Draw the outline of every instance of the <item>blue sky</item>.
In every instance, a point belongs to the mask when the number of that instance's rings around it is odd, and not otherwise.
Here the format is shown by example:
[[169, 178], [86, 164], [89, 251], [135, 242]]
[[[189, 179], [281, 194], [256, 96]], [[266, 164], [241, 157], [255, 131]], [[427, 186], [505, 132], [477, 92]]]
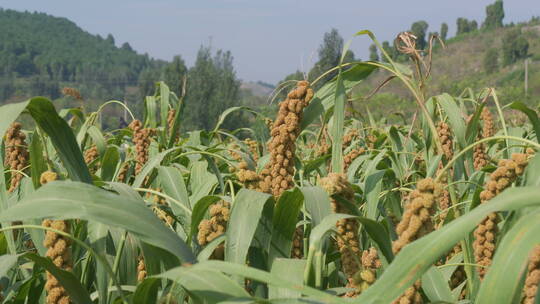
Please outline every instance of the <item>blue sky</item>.
[[[397, 0], [357, 1], [349, 0], [274, 0], [270, 1], [252, 0], [197, 0], [193, 1], [153, 0], [93, 0], [89, 1], [57, 0], [0, 0], [0, 7], [21, 10], [38, 11], [68, 18], [90, 33], [105, 36], [109, 33], [113, 34], [118, 45], [128, 41], [137, 52], [146, 53], [153, 57], [168, 60], [178, 53], [191, 65], [201, 44], [207, 45], [211, 42], [212, 47], [229, 50], [233, 53], [237, 74], [241, 79], [251, 81], [259, 80], [274, 83], [297, 69], [308, 70], [316, 59], [316, 53], [324, 32], [336, 27], [346, 40], [359, 30], [371, 29], [380, 40], [392, 40], [398, 32], [408, 29], [413, 21], [426, 20], [430, 26], [429, 31], [439, 31], [441, 22], [448, 22], [451, 36], [455, 31], [455, 22], [458, 17], [474, 18], [481, 23], [485, 15], [485, 6], [495, 0], [411, 0], [407, 1]], [[533, 16], [540, 16], [540, 0], [505, 0], [504, 4], [506, 13], [505, 22], [529, 20]], [[366, 59], [370, 42], [368, 37], [354, 38], [351, 48], [358, 57]]]

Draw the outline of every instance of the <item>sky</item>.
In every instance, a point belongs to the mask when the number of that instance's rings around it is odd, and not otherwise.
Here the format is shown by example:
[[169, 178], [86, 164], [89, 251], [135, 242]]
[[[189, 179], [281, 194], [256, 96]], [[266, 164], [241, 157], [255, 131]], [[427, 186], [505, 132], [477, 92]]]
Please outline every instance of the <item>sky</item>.
[[[170, 61], [174, 55], [181, 55], [189, 66], [193, 65], [197, 52], [201, 45], [209, 45], [214, 49], [230, 50], [233, 55], [237, 76], [244, 81], [263, 81], [274, 84], [297, 69], [306, 72], [317, 59], [317, 50], [325, 33], [335, 27], [347, 41], [359, 30], [370, 29], [380, 41], [388, 40], [392, 42], [397, 33], [409, 29], [412, 23], [424, 19], [429, 25], [428, 31], [439, 31], [442, 21], [449, 25], [449, 35], [454, 36], [456, 19], [460, 17], [477, 20], [480, 25], [485, 16], [485, 7], [495, 0], [383, 0], [369, 1], [355, 0], [191, 0], [107, 0], [75, 1], [69, 0], [0, 0], [0, 7], [7, 9], [38, 11], [70, 19], [87, 32], [105, 37], [109, 33], [113, 35], [118, 46], [127, 41], [138, 53], [147, 53], [152, 57]], [[504, 4], [505, 12], [505, 23], [527, 21], [533, 16], [540, 16], [540, 0], [505, 0]], [[351, 46], [357, 57], [364, 59], [368, 58], [368, 48], [371, 42], [367, 36], [353, 38]]]

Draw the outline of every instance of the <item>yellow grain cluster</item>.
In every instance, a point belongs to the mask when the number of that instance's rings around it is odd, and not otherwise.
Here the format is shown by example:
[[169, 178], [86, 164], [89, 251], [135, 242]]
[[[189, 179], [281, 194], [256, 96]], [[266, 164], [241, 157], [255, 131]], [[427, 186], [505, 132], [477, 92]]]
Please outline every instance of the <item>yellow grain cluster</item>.
[[315, 146], [317, 147], [316, 149], [315, 156], [318, 157], [325, 155], [329, 153], [331, 149], [331, 144], [329, 140], [327, 139], [326, 132], [323, 132], [323, 133], [320, 140], [318, 144], [316, 142]]
[[139, 174], [144, 166], [148, 160], [148, 153], [150, 142], [151, 130], [147, 128], [142, 128], [142, 122], [138, 120], [134, 120], [130, 123], [129, 127], [133, 132], [133, 141], [135, 145], [136, 155], [136, 161], [135, 174]]
[[252, 139], [248, 138], [247, 137], [244, 141], [244, 143], [248, 148], [251, 155], [254, 161], [258, 161], [259, 157], [258, 148], [258, 142]]
[[[341, 219], [336, 223], [337, 233], [337, 243], [339, 251], [341, 255], [341, 261], [344, 272], [348, 279], [352, 278], [359, 270], [359, 262], [360, 251], [358, 235], [358, 231], [359, 227], [358, 222], [354, 219]], [[343, 198], [352, 202], [354, 197], [354, 191], [344, 174], [330, 173], [328, 176], [320, 180], [320, 185], [329, 195], [339, 195]], [[348, 208], [338, 201], [332, 198], [331, 203], [333, 211], [337, 213], [350, 214], [350, 212]]]
[[429, 178], [418, 181], [417, 188], [410, 195], [410, 201], [404, 207], [404, 213], [402, 219], [396, 229], [398, 238], [393, 244], [393, 251], [397, 254], [403, 247], [421, 237], [433, 231], [433, 224], [431, 218], [435, 211], [436, 202], [439, 198], [441, 193], [440, 185], [434, 182], [434, 180]]
[[83, 100], [82, 96], [79, 90], [69, 87], [64, 87], [62, 90], [62, 94], [66, 96], [70, 96], [78, 100]]
[[530, 255], [529, 260], [526, 279], [525, 278], [524, 295], [523, 304], [531, 304], [535, 303], [535, 298], [537, 294], [539, 283], [540, 285], [540, 243], [533, 248], [533, 250]]
[[19, 122], [14, 122], [6, 132], [5, 143], [6, 147], [5, 166], [10, 168], [12, 170], [17, 170], [11, 172], [11, 177], [10, 186], [8, 190], [9, 192], [13, 192], [17, 187], [22, 179], [23, 175], [17, 171], [23, 171], [28, 164], [29, 155], [27, 150], [26, 141], [25, 142], [26, 136], [21, 130], [22, 126]]
[[355, 139], [359, 137], [359, 131], [356, 129], [351, 128], [343, 137], [343, 147], [344, 149], [350, 145]]
[[[46, 231], [46, 233], [43, 245], [47, 248], [46, 256], [51, 259], [54, 264], [59, 268], [67, 271], [71, 271], [73, 266], [72, 262], [70, 246], [70, 239], [51, 231]], [[46, 304], [70, 304], [70, 298], [65, 289], [53, 275], [47, 272], [47, 280], [45, 286], [47, 293]], [[42, 222], [43, 227], [47, 227], [64, 232], [69, 233], [70, 231], [68, 222], [64, 220], [51, 220], [47, 219]], [[45, 171], [40, 178], [40, 183], [43, 185], [57, 179], [56, 173], [49, 171]]]
[[346, 171], [350, 166], [355, 159], [366, 151], [363, 147], [359, 147], [352, 150], [346, 154], [345, 153], [343, 161], [344, 163], [344, 170]]
[[[218, 237], [225, 233], [227, 225], [230, 215], [230, 204], [225, 201], [220, 201], [211, 206], [209, 211], [210, 219], [201, 221], [198, 227], [198, 243], [202, 246], [206, 245]], [[213, 254], [213, 258], [218, 259], [223, 259], [224, 253], [224, 248], [222, 244], [216, 248]]]
[[[399, 238], [393, 244], [393, 251], [396, 255], [403, 247], [412, 242], [433, 231], [434, 227], [431, 218], [435, 211], [436, 202], [439, 198], [441, 194], [441, 187], [431, 177], [418, 181], [417, 188], [410, 194], [409, 203], [405, 205], [403, 217], [396, 229]], [[422, 303], [422, 298], [419, 291], [421, 287], [420, 281], [416, 281], [413, 285], [406, 290], [404, 294], [392, 303]]]
[[137, 281], [140, 282], [141, 282], [146, 278], [147, 274], [144, 258], [141, 254], [138, 259], [137, 270]]
[[359, 271], [349, 280], [348, 287], [353, 287], [357, 291], [348, 293], [345, 297], [353, 297], [359, 294], [364, 291], [372, 285], [376, 280], [376, 270], [380, 268], [382, 264], [379, 258], [377, 248], [371, 247], [367, 250], [363, 250], [361, 258], [362, 269]]
[[126, 178], [128, 171], [129, 167], [129, 163], [127, 162], [123, 164], [122, 164], [119, 171], [117, 178], [117, 181], [122, 182], [126, 182]]
[[[164, 211], [158, 206], [154, 206], [153, 209], [154, 212], [158, 217], [161, 220], [169, 226], [172, 226], [174, 222], [174, 218]], [[155, 205], [168, 206], [167, 201], [164, 197], [157, 195], [153, 195], [153, 201]], [[163, 191], [159, 188], [155, 190], [158, 192]]]
[[453, 156], [453, 139], [452, 134], [450, 128], [447, 123], [446, 123], [442, 121], [437, 124], [437, 132], [443, 148], [443, 152], [445, 157], [447, 161], [451, 160]]
[[373, 149], [375, 148], [375, 144], [377, 140], [377, 137], [371, 134], [366, 137], [366, 143], [369, 149]]
[[300, 81], [295, 89], [288, 93], [286, 100], [280, 103], [278, 115], [272, 126], [270, 133], [272, 137], [268, 144], [270, 155], [270, 160], [262, 173], [263, 179], [260, 183], [260, 189], [264, 192], [270, 193], [277, 197], [281, 195], [283, 191], [293, 187], [295, 143], [300, 131], [300, 126], [303, 110], [306, 107], [313, 96], [313, 90], [309, 87], [309, 83], [305, 81]]
[[172, 132], [174, 125], [174, 121], [176, 114], [176, 110], [174, 109], [169, 109], [167, 116], [167, 126], [169, 130], [169, 132]]
[[255, 190], [259, 188], [259, 185], [260, 177], [255, 171], [251, 170], [249, 170], [247, 162], [243, 161], [239, 163], [238, 171], [237, 169], [236, 173], [235, 173], [238, 179], [246, 188]]
[[[480, 118], [483, 122], [482, 131], [481, 129], [481, 134], [478, 135], [478, 139], [490, 137], [495, 134], [494, 121], [492, 116], [488, 108], [484, 107], [481, 114]], [[479, 170], [488, 164], [489, 158], [486, 151], [487, 147], [485, 143], [481, 143], [483, 144], [476, 145], [474, 149], [473, 155], [474, 161], [474, 169]]]
[[[528, 161], [526, 154], [516, 154], [512, 155], [511, 159], [504, 159], [499, 161], [497, 169], [490, 175], [490, 179], [486, 184], [483, 191], [479, 194], [481, 203], [486, 203], [500, 193], [509, 187], [519, 176], [523, 174]], [[498, 231], [497, 226], [499, 220], [496, 213], [491, 213], [478, 225], [474, 232], [474, 241], [473, 245], [476, 263], [484, 267], [479, 267], [478, 271], [481, 279], [486, 275], [488, 265], [490, 266], [495, 249], [495, 238]]]
[[304, 258], [303, 257], [303, 248], [304, 230], [302, 225], [296, 227], [293, 237], [293, 241], [291, 253], [291, 258], [300, 259]]

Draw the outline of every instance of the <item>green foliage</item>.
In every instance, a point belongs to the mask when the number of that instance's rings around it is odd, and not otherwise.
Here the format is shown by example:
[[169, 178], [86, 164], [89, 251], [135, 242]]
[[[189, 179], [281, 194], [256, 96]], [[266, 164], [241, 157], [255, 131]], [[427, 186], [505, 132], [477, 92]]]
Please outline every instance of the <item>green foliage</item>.
[[456, 35], [459, 35], [475, 31], [478, 29], [478, 25], [476, 21], [474, 20], [469, 21], [468, 19], [464, 18], [458, 18], [457, 21], [457, 30]]
[[498, 61], [499, 55], [498, 49], [492, 48], [488, 50], [484, 56], [483, 63], [484, 70], [488, 73], [492, 73], [497, 71], [499, 67]]
[[503, 37], [502, 42], [502, 61], [504, 65], [509, 65], [514, 63], [521, 59], [526, 58], [528, 55], [529, 43], [522, 33], [520, 28], [514, 28], [506, 33]]
[[426, 40], [427, 36], [427, 32], [426, 32], [429, 26], [427, 22], [423, 21], [416, 21], [418, 22], [414, 22], [411, 26], [411, 32], [417, 37], [416, 41], [416, 45], [418, 49], [423, 50], [426, 48], [427, 42]]
[[442, 22], [444, 23], [441, 24], [440, 35], [441, 39], [444, 41], [446, 41], [448, 32], [448, 27], [447, 23]]
[[496, 2], [487, 6], [486, 7], [486, 17], [483, 24], [483, 28], [490, 29], [498, 28], [503, 26], [503, 20], [505, 16], [503, 4], [503, 0], [497, 0]]
[[[323, 41], [318, 50], [318, 60], [308, 74], [308, 79], [312, 81], [314, 80], [330, 69], [338, 65], [341, 57], [344, 44], [344, 41], [337, 29], [331, 29], [331, 31], [324, 34]], [[320, 87], [325, 83], [337, 75], [337, 71], [329, 73], [317, 84], [316, 88]], [[344, 63], [354, 61], [354, 53], [348, 49], [344, 59]]]
[[379, 61], [379, 56], [377, 46], [375, 44], [371, 44], [369, 48], [370, 55], [369, 56], [369, 60], [374, 61]]

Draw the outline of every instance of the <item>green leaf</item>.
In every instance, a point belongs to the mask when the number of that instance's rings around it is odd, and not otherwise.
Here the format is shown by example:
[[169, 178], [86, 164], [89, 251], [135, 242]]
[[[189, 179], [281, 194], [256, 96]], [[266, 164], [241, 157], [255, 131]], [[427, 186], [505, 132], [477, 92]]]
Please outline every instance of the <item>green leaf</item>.
[[[302, 285], [303, 281], [303, 275], [306, 264], [306, 260], [296, 259], [291, 259], [277, 258], [272, 265], [271, 274], [278, 277], [286, 278], [292, 282], [297, 285]], [[301, 297], [301, 293], [299, 291], [293, 290], [286, 288], [282, 288], [275, 286], [270, 285], [269, 288], [269, 299], [286, 298], [297, 298]]]
[[136, 289], [133, 295], [133, 304], [138, 304], [157, 303], [157, 296], [158, 290], [160, 283], [160, 279], [151, 277], [149, 277], [142, 282], [138, 284]]
[[125, 196], [121, 196], [94, 186], [77, 182], [65, 181], [56, 181], [47, 184], [0, 214], [0, 222], [32, 219], [39, 218], [80, 219], [99, 222], [108, 225], [125, 229], [143, 241], [147, 243], [166, 250], [178, 257], [181, 262], [195, 263], [195, 257], [184, 241], [168, 228], [146, 207], [141, 199]]
[[156, 276], [169, 279], [178, 283], [186, 289], [197, 298], [200, 300], [195, 303], [203, 303], [217, 303], [231, 298], [242, 297], [249, 297], [248, 293], [232, 279], [215, 269], [204, 267], [205, 261], [191, 266], [174, 268]]
[[43, 172], [47, 170], [45, 159], [43, 153], [43, 148], [41, 140], [37, 130], [33, 132], [29, 152], [30, 156], [31, 172], [32, 181], [35, 189], [39, 188], [41, 184], [40, 183], [40, 177]]
[[383, 178], [385, 174], [385, 171], [381, 170], [370, 175], [366, 178], [365, 187], [365, 191], [367, 203], [366, 216], [367, 218], [375, 220], [376, 219], [379, 201], [379, 196], [381, 192]]
[[247, 253], [254, 235], [265, 204], [271, 199], [271, 195], [243, 188], [238, 193], [234, 201], [231, 212], [230, 219], [227, 226], [225, 252], [225, 260], [233, 263], [244, 264], [246, 259]]
[[345, 107], [346, 97], [346, 91], [343, 82], [341, 68], [340, 69], [336, 84], [335, 96], [334, 105], [334, 114], [332, 120], [333, 123], [331, 132], [333, 140], [332, 141], [332, 156], [331, 160], [332, 172], [337, 173], [343, 173], [343, 161], [342, 142], [344, 126]]
[[10, 269], [16, 265], [18, 260], [19, 255], [14, 255], [6, 254], [8, 255], [4, 255], [0, 256], [0, 279], [7, 276], [8, 273]]
[[120, 159], [120, 155], [116, 146], [109, 146], [106, 150], [102, 158], [101, 173], [101, 179], [104, 181], [112, 181], [116, 170], [117, 165]]
[[0, 117], [3, 117], [0, 120], [0, 135], [2, 136], [0, 141], [4, 139], [4, 135], [10, 126], [19, 116], [26, 107], [29, 101], [24, 102], [7, 104], [0, 106]]
[[428, 297], [430, 301], [435, 302], [439, 301], [444, 302], [453, 303], [453, 296], [448, 284], [440, 270], [437, 267], [433, 266], [422, 276], [422, 288]]
[[36, 123], [50, 138], [57, 152], [59, 157], [72, 180], [88, 183], [92, 183], [91, 177], [78, 144], [70, 127], [57, 113], [52, 102], [45, 98], [41, 97], [36, 97], [29, 100], [27, 108]]
[[325, 190], [320, 187], [316, 186], [314, 187], [300, 187], [300, 191], [302, 191], [304, 198], [306, 208], [311, 217], [311, 222], [313, 227], [319, 225], [324, 218], [328, 215], [332, 213], [331, 206], [328, 194]]
[[280, 197], [274, 209], [274, 214], [272, 220], [272, 231], [271, 246], [269, 252], [269, 265], [272, 265], [275, 258], [279, 257], [284, 258], [289, 258], [292, 246], [293, 237], [304, 198], [301, 191], [297, 188], [293, 190], [285, 191]]
[[536, 138], [539, 143], [540, 141], [540, 120], [538, 116], [537, 112], [527, 107], [523, 102], [517, 101], [510, 104], [510, 108], [521, 111], [522, 112], [527, 115], [531, 123], [536, 134]]

